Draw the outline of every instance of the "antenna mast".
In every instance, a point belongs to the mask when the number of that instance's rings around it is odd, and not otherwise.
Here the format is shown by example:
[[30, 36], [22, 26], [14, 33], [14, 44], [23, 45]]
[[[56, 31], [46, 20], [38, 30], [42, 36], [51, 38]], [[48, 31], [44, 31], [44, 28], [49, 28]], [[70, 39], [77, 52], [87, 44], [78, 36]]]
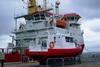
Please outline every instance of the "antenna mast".
[[43, 0], [44, 8], [45, 11], [47, 8], [47, 0]]
[[56, 0], [56, 4], [55, 2], [56, 6], [55, 4], [56, 11], [56, 15], [59, 15], [59, 9], [60, 1], [58, 0]]

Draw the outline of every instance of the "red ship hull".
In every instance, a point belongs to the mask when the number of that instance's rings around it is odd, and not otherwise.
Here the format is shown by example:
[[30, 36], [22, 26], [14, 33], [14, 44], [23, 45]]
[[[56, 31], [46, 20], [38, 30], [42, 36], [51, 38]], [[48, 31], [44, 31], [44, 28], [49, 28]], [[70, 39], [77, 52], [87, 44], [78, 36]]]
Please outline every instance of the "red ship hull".
[[21, 60], [21, 54], [17, 53], [5, 53], [5, 60], [3, 61], [8, 62], [20, 62]]
[[48, 49], [48, 51], [46, 52], [33, 52], [35, 51], [31, 52], [33, 51], [30, 52], [28, 49], [25, 51], [26, 55], [34, 59], [36, 58], [40, 59], [38, 58], [49, 58], [53, 57], [51, 58], [62, 57], [74, 57], [80, 55], [81, 55], [82, 52], [84, 48], [84, 45], [79, 46], [81, 47], [74, 48], [60, 49]]
[[[29, 49], [25, 49], [25, 56], [27, 56], [33, 59], [41, 62], [42, 61], [48, 59], [46, 58], [51, 58], [64, 57], [74, 57], [80, 55], [81, 55], [82, 51], [83, 53], [84, 45], [79, 46], [81, 47], [74, 48], [60, 49], [48, 49], [48, 51], [46, 52], [33, 52], [31, 51], [30, 53]], [[5, 62], [17, 62], [21, 61], [21, 55], [18, 53], [7, 53], [9, 54], [5, 54]]]

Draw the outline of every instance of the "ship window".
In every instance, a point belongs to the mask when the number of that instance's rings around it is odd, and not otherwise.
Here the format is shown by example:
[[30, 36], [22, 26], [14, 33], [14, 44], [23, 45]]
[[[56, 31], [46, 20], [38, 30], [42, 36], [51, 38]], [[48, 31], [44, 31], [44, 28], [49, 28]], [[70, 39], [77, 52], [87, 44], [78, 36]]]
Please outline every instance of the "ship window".
[[54, 37], [54, 42], [56, 42], [56, 37]]
[[75, 17], [74, 16], [75, 20], [79, 19], [76, 17]]
[[37, 15], [34, 15], [35, 19], [36, 20], [40, 20], [40, 18], [39, 14], [35, 14]]
[[79, 17], [75, 17], [75, 21], [76, 19], [78, 22]]
[[73, 38], [71, 37], [65, 37], [66, 42], [73, 42]]
[[70, 24], [70, 27], [72, 27], [72, 24]]
[[74, 19], [74, 17], [67, 17], [67, 19], [73, 21]]
[[71, 17], [71, 20], [74, 20], [74, 17]]
[[71, 17], [67, 17], [68, 21], [70, 18]]
[[21, 45], [20, 46], [20, 41], [18, 39], [16, 42], [16, 47], [20, 47]]
[[40, 14], [42, 20], [45, 20], [45, 15], [44, 14]]
[[43, 42], [42, 40], [42, 47], [45, 48], [47, 47], [47, 43], [45, 39]]

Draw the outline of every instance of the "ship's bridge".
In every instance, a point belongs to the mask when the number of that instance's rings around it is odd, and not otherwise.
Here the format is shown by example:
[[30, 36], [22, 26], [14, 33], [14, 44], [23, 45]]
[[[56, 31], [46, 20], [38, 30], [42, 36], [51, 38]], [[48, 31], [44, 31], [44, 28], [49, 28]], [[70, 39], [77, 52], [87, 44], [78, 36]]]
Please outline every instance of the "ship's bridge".
[[22, 18], [23, 17], [27, 20], [45, 20], [47, 16], [48, 17], [53, 14], [49, 13], [50, 12], [37, 12], [32, 14], [26, 15], [15, 17], [15, 19]]
[[[16, 28], [16, 32], [18, 32], [22, 30], [23, 31], [31, 30], [35, 30], [46, 29], [44, 28], [49, 27], [53, 26], [48, 23], [50, 19], [49, 19], [53, 14], [49, 12], [41, 11], [42, 12], [37, 12], [29, 15], [25, 15], [17, 17], [14, 18], [17, 20], [21, 18], [25, 18], [25, 23], [26, 23], [23, 27], [22, 25], [24, 24], [20, 25], [19, 24], [19, 28], [17, 24], [18, 24], [20, 23], [16, 21], [16, 25], [14, 25], [18, 28]], [[21, 27], [22, 27], [22, 28], [21, 29]]]
[[70, 24], [71, 23], [74, 24], [72, 23], [78, 24], [80, 23], [77, 23], [80, 18], [81, 18], [78, 14], [74, 13], [67, 13], [69, 14], [64, 14], [64, 16], [67, 20], [67, 22], [68, 20]]

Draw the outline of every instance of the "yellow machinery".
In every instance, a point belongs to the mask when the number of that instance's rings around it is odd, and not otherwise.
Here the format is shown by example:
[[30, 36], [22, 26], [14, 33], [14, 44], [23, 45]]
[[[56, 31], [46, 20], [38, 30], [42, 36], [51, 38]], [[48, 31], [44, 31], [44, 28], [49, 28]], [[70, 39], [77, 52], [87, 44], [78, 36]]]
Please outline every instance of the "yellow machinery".
[[[31, 14], [37, 12], [38, 11], [46, 10], [47, 9], [47, 0], [43, 0], [44, 7], [42, 9], [41, 6], [40, 7], [37, 7], [37, 5], [36, 5], [36, 0], [28, 0], [28, 14]], [[24, 0], [21, 0], [24, 1]], [[44, 8], [44, 9], [43, 9]]]
[[28, 14], [31, 14], [37, 11], [36, 0], [29, 0], [28, 5]]

